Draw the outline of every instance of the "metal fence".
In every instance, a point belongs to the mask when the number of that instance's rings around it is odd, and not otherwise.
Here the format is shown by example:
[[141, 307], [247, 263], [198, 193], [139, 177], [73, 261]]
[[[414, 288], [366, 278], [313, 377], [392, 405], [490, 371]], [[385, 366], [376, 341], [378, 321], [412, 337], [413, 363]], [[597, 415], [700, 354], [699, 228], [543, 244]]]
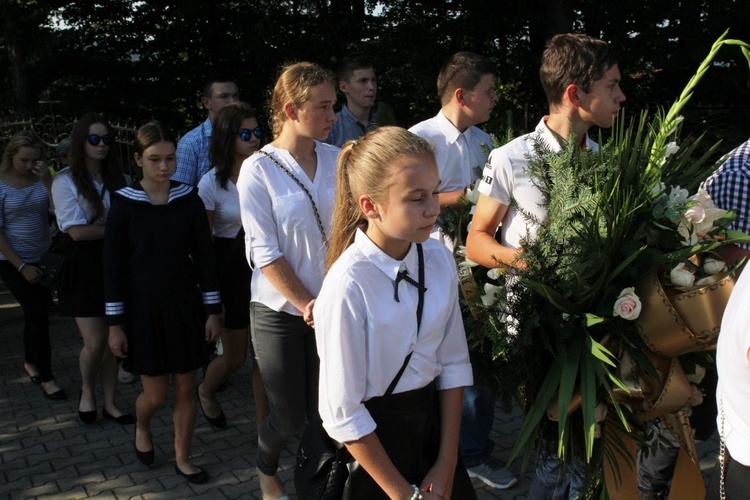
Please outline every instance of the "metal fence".
[[[26, 131], [32, 131], [37, 138], [44, 144], [47, 161], [54, 167], [58, 166], [55, 151], [61, 140], [70, 136], [77, 119], [56, 115], [45, 115], [41, 117], [16, 121], [0, 122], [0, 150], [4, 148], [10, 137], [19, 132]], [[136, 129], [133, 125], [125, 123], [110, 123], [113, 135], [118, 160], [123, 171], [134, 179], [140, 178], [140, 172], [134, 162], [133, 155], [134, 151], [133, 144]]]

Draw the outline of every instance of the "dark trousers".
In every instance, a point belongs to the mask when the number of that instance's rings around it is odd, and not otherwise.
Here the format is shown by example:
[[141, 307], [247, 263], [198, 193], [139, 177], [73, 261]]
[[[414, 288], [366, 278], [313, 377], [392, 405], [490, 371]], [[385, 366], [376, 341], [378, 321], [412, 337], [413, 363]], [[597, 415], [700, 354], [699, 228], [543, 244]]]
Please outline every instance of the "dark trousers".
[[270, 407], [270, 414], [261, 425], [258, 439], [257, 468], [266, 475], [275, 475], [278, 467], [279, 457], [284, 446], [301, 431], [306, 419], [318, 416], [318, 381], [319, 365], [314, 330], [305, 323], [302, 317], [275, 311], [259, 303], [253, 302], [250, 306], [250, 322], [255, 356], [267, 391]]
[[[724, 484], [725, 488], [725, 498], [728, 500], [739, 500], [748, 498], [750, 494], [750, 467], [744, 465], [733, 459], [727, 448], [726, 453], [726, 459]], [[720, 494], [721, 472], [721, 462], [717, 460], [717, 463], [713, 470], [707, 489], [706, 500], [718, 500], [721, 498]]]
[[[24, 322], [23, 338], [25, 350], [25, 362], [34, 365], [37, 369], [42, 381], [46, 382], [53, 379], [51, 367], [51, 348], [49, 334], [49, 315], [48, 307], [50, 298], [48, 290], [39, 284], [31, 285], [15, 267], [6, 260], [1, 260], [0, 265], [0, 277], [21, 306], [24, 314]], [[26, 265], [36, 265], [30, 263]]]

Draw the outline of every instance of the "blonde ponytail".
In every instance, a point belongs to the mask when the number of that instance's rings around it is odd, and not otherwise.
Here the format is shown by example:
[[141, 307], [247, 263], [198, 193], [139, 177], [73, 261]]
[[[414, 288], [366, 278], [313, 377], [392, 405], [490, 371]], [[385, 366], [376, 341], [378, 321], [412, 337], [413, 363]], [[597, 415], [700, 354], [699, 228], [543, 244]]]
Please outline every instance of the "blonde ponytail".
[[406, 156], [435, 155], [432, 147], [423, 139], [402, 128], [390, 126], [376, 129], [358, 140], [348, 142], [344, 145], [337, 162], [337, 179], [331, 241], [327, 257], [326, 266], [328, 270], [353, 241], [358, 227], [367, 225], [367, 220], [359, 207], [359, 197], [364, 194], [376, 202], [383, 203], [387, 202], [388, 191], [393, 184], [399, 158]]

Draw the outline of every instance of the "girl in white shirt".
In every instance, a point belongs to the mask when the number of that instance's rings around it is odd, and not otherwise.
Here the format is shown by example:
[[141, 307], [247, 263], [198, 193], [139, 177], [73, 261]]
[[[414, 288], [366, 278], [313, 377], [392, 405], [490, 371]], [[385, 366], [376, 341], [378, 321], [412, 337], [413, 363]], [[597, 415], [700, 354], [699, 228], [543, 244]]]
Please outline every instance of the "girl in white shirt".
[[[203, 175], [198, 185], [199, 194], [205, 206], [213, 234], [223, 311], [223, 322], [221, 332], [223, 352], [210, 362], [202, 382], [198, 387], [199, 404], [204, 415], [211, 425], [217, 428], [226, 428], [226, 417], [216, 398], [216, 391], [227, 378], [244, 364], [248, 348], [250, 285], [252, 272], [246, 259], [238, 192], [236, 186], [242, 162], [259, 149], [262, 132], [253, 108], [245, 102], [235, 102], [227, 105], [219, 111], [213, 123], [210, 152], [211, 162], [215, 167]], [[253, 391], [256, 413], [256, 431], [268, 414], [268, 400], [257, 363], [253, 363]]]
[[264, 500], [286, 498], [283, 486], [276, 474], [280, 453], [287, 442], [298, 434], [307, 417], [317, 417], [317, 384], [319, 363], [316, 350], [312, 314], [312, 304], [320, 289], [324, 273], [324, 263], [335, 185], [335, 163], [339, 148], [322, 143], [329, 133], [336, 118], [333, 108], [336, 98], [332, 74], [317, 65], [303, 62], [290, 65], [283, 70], [274, 87], [271, 104], [274, 140], [244, 162], [238, 180], [241, 215], [246, 236], [247, 258], [255, 267], [252, 278], [250, 320], [256, 359], [266, 386], [270, 404], [270, 414], [261, 425], [258, 440], [257, 465], [259, 480]]
[[[330, 267], [314, 308], [317, 342], [321, 362], [319, 411], [326, 431], [335, 440], [344, 443], [355, 460], [343, 498], [358, 499], [476, 498], [466, 470], [460, 463], [457, 450], [462, 406], [462, 387], [472, 385], [472, 374], [458, 300], [456, 268], [448, 249], [428, 236], [440, 211], [437, 196], [439, 177], [434, 155], [428, 142], [398, 127], [384, 127], [344, 146], [338, 162], [338, 185], [328, 263]], [[424, 296], [420, 325], [417, 320], [420, 250], [423, 254]], [[391, 396], [381, 399], [410, 352], [411, 357]], [[405, 270], [411, 278], [401, 278]]]
[[98, 419], [95, 387], [97, 378], [101, 378], [104, 400], [102, 416], [124, 426], [135, 423], [134, 417], [118, 408], [115, 402], [118, 367], [116, 359], [108, 348], [108, 334], [104, 308], [103, 243], [105, 224], [110, 206], [110, 194], [126, 185], [126, 180], [117, 161], [114, 133], [104, 118], [95, 114], [86, 114], [76, 123], [71, 136], [73, 161], [70, 167], [62, 170], [54, 178], [51, 189], [57, 223], [61, 232], [62, 244], [68, 247], [65, 282], [58, 294], [61, 315], [74, 317], [83, 339], [83, 347], [80, 354], [81, 386], [78, 402], [78, 419], [87, 424], [92, 424]]

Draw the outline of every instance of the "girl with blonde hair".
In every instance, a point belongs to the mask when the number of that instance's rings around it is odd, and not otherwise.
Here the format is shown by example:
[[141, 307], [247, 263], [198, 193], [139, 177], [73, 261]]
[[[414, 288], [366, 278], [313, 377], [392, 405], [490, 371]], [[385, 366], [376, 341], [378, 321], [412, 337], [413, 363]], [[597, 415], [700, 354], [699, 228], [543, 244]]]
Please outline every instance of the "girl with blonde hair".
[[270, 414], [260, 425], [256, 466], [264, 500], [287, 498], [283, 485], [276, 474], [282, 449], [301, 430], [306, 418], [317, 416], [317, 385], [319, 364], [315, 342], [312, 306], [323, 281], [325, 256], [335, 187], [335, 162], [340, 149], [323, 143], [336, 119], [333, 106], [336, 101], [333, 75], [314, 63], [302, 62], [284, 67], [274, 87], [271, 102], [274, 140], [243, 163], [237, 184], [243, 225], [246, 235], [247, 259], [256, 266], [252, 276], [250, 318], [252, 340], [256, 358], [269, 398]]
[[317, 344], [321, 362], [319, 411], [326, 431], [331, 438], [344, 444], [354, 459], [344, 493], [345, 499], [397, 499], [475, 498], [474, 490], [457, 453], [462, 406], [462, 387], [472, 385], [472, 374], [457, 293], [456, 265], [449, 251], [438, 241], [428, 238], [440, 210], [437, 198], [439, 179], [434, 153], [427, 142], [399, 127], [383, 127], [345, 145], [339, 158], [332, 242], [328, 258], [329, 269], [314, 308]]

